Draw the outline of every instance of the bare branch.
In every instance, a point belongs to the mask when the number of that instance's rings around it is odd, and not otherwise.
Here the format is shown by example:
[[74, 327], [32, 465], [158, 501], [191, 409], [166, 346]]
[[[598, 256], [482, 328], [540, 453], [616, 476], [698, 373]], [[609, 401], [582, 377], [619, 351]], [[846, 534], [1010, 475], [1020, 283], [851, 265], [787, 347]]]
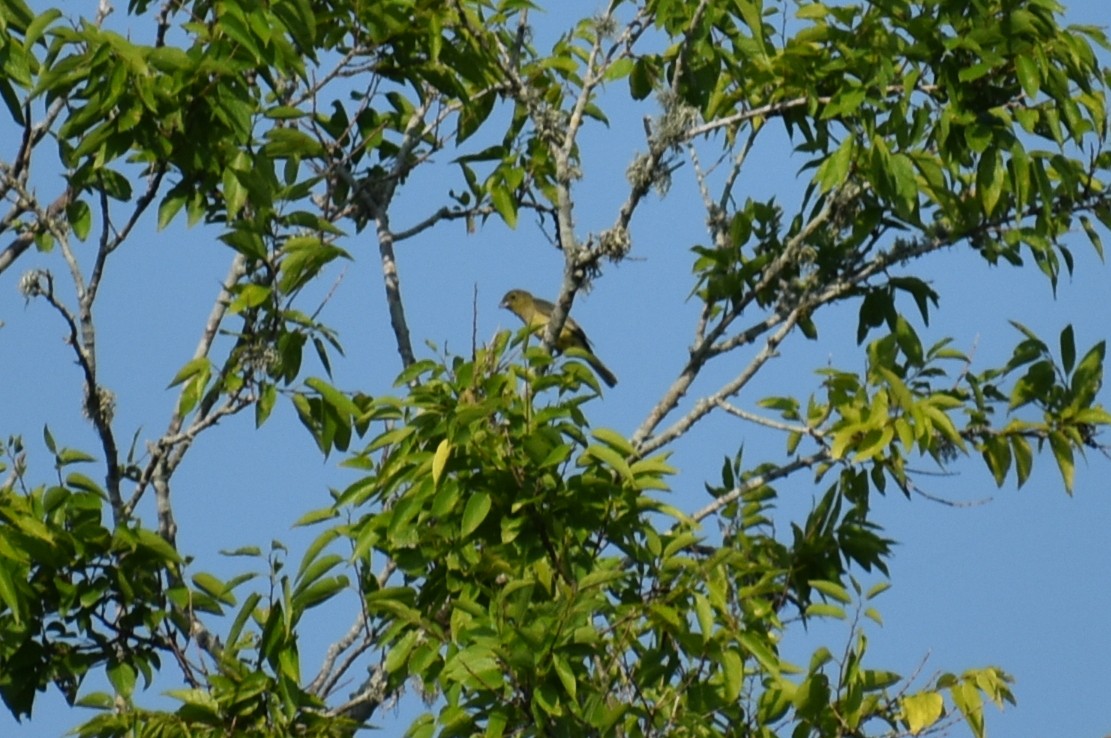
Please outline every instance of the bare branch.
[[469, 219], [494, 214], [496, 210], [491, 206], [485, 206], [463, 209], [444, 206], [420, 222], [409, 228], [392, 234], [395, 243], [411, 238], [434, 226], [443, 221], [450, 221], [462, 219]]
[[[684, 134], [688, 140], [700, 137], [723, 128], [730, 128], [747, 121], [760, 118], [778, 116], [795, 109], [806, 107], [813, 101], [823, 105], [828, 104], [833, 98], [829, 96], [820, 96], [815, 98], [801, 97], [780, 101], [712, 120], [690, 128]], [[930, 84], [919, 84], [913, 90], [928, 95], [938, 92], [938, 86]], [[902, 95], [907, 93], [903, 85], [893, 84], [884, 89], [887, 95]]]
[[410, 167], [409, 156], [419, 141], [425, 124], [425, 117], [436, 95], [430, 93], [424, 103], [414, 111], [408, 122], [396, 156], [391, 176], [382, 185], [382, 191], [370, 202], [371, 212], [375, 220], [388, 308], [399, 354], [404, 367], [410, 366], [415, 360], [405, 314], [394, 250], [394, 236], [390, 229], [388, 209], [398, 185]]
[[365, 722], [388, 696], [388, 685], [383, 661], [376, 665], [370, 672], [367, 678], [353, 695], [349, 701], [331, 710], [331, 714], [344, 716], [358, 723]]
[[801, 470], [807, 469], [832, 460], [825, 449], [805, 457], [798, 457], [793, 460], [766, 473], [749, 479], [739, 486], [718, 498], [696, 512], [691, 516], [695, 522], [699, 522], [712, 515], [741, 498], [744, 494]]
[[[771, 316], [763, 323], [757, 325], [753, 333], [761, 333], [777, 325], [779, 326], [765, 341], [764, 345], [743, 371], [713, 394], [698, 401], [689, 412], [660, 434], [634, 443], [638, 454], [643, 456], [653, 452], [687, 432], [695, 423], [708, 414], [723, 400], [736, 394], [753, 378], [763, 365], [777, 354], [777, 348], [795, 326], [804, 311], [800, 308], [795, 308], [789, 315], [782, 317], [775, 315]], [[668, 394], [679, 390], [673, 385]], [[672, 406], [678, 402], [679, 397], [675, 397]], [[688, 374], [684, 373], [681, 378], [685, 378]]]
[[[126, 508], [129, 513], [138, 503], [148, 485], [154, 484], [160, 512], [160, 521], [164, 520], [163, 515], [170, 516], [168, 478], [172, 475], [175, 465], [168, 464], [168, 456], [175, 445], [186, 449], [201, 430], [214, 424], [220, 415], [210, 422], [204, 421], [204, 413], [199, 413], [195, 423], [200, 425], [190, 433], [181, 434], [185, 416], [176, 410], [160, 440], [152, 446], [151, 457], [140, 476]], [[246, 257], [237, 253], [233, 260], [213, 306], [193, 355], [194, 361], [208, 355], [232, 299], [232, 290], [246, 271]], [[173, 526], [168, 526], [162, 534], [172, 533]], [[179, 464], [182, 451], [178, 451], [177, 462]], [[170, 518], [166, 517], [165, 522], [169, 522]]]
[[824, 438], [824, 433], [817, 429], [806, 425], [788, 423], [747, 411], [734, 405], [723, 399], [718, 399], [716, 403], [718, 407], [729, 414], [752, 423], [780, 431], [810, 436], [820, 441]]
[[[798, 234], [788, 241], [782, 252], [766, 269], [759, 282], [741, 298], [728, 306], [715, 325], [707, 333], [706, 328], [712, 305], [705, 306], [696, 329], [696, 340], [690, 351], [688, 360], [678, 376], [631, 438], [639, 453], [647, 453], [646, 439], [656, 426], [672, 412], [689, 389], [707, 361], [714, 356], [742, 345], [752, 344], [759, 336], [783, 322], [783, 311], [772, 314], [722, 343], [717, 343], [734, 320], [756, 299], [757, 295], [776, 281], [808, 239], [831, 216], [833, 198], [829, 198], [823, 207]], [[699, 402], [688, 416], [689, 424], [680, 421], [672, 430], [683, 428], [683, 432], [695, 421], [711, 411], [716, 405], [716, 399], [708, 398]], [[792, 308], [783, 307], [792, 318], [791, 327], [802, 316], [797, 305]], [[723, 399], [734, 393], [715, 395]], [[761, 365], [772, 356], [767, 355], [760, 361]], [[653, 442], [652, 447], [656, 449], [659, 445]], [[743, 384], [736, 387], [735, 393]]]

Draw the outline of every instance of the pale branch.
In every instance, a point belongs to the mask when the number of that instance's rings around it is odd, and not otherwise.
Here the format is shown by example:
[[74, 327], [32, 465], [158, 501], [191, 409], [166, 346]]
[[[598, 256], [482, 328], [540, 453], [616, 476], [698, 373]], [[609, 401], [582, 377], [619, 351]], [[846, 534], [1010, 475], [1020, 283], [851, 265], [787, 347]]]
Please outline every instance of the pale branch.
[[0, 253], [0, 275], [25, 252], [33, 245], [35, 237], [34, 231], [27, 230], [21, 233]]
[[[723, 128], [728, 128], [753, 119], [777, 116], [795, 109], [806, 107], [813, 101], [825, 105], [832, 101], [832, 96], [822, 96], [814, 97], [801, 96], [787, 100], [778, 101], [747, 110], [743, 110], [731, 115], [709, 121], [692, 127], [685, 132], [684, 137], [689, 140], [700, 137]], [[935, 93], [941, 88], [932, 84], [919, 84], [912, 91], [930, 95]], [[907, 91], [903, 85], [892, 84], [883, 89], [886, 95], [904, 95]]]
[[[718, 345], [705, 347], [699, 360], [692, 359], [665, 396], [634, 435], [633, 441], [639, 455], [645, 455], [682, 435], [696, 422], [717, 407], [718, 401], [733, 396], [745, 386], [759, 368], [774, 356], [775, 349], [802, 316], [827, 303], [839, 298], [861, 282], [893, 264], [937, 249], [941, 246], [932, 242], [912, 248], [893, 250], [887, 258], [879, 256], [853, 274], [838, 280], [816, 295], [802, 298], [786, 316], [774, 313]], [[651, 430], [671, 409], [675, 407], [693, 380], [699, 366], [708, 358], [754, 342], [756, 338], [778, 325], [778, 329], [767, 341], [759, 353], [739, 375], [712, 395], [699, 401], [687, 414], [658, 436], [648, 437]]]
[[60, 232], [55, 221], [62, 216], [73, 200], [75, 194], [72, 189], [68, 188], [44, 209], [38, 206], [37, 202], [18, 180], [5, 176], [5, 181], [9, 181], [19, 199], [16, 208], [6, 216], [1, 232], [11, 227], [16, 219], [24, 212], [33, 212], [35, 216], [35, 223], [19, 234], [0, 254], [0, 274], [8, 267], [33, 244], [36, 235], [46, 232], [53, 234]]
[[665, 430], [656, 436], [647, 436], [634, 443], [638, 456], [645, 456], [666, 445], [684, 434], [696, 423], [711, 412], [720, 400], [736, 395], [777, 352], [778, 346], [793, 329], [805, 310], [800, 305], [785, 316], [773, 315], [767, 319], [767, 329], [779, 324], [777, 329], [765, 339], [765, 343], [753, 358], [740, 373], [710, 396], [700, 399], [691, 410]]
[[[696, 339], [690, 351], [688, 360], [679, 374], [633, 435], [632, 442], [639, 454], [645, 454], [644, 447], [652, 431], [674, 410], [685, 395], [707, 361], [726, 350], [754, 342], [761, 335], [783, 321], [783, 310], [770, 314], [761, 321], [721, 343], [717, 343], [733, 321], [756, 299], [758, 294], [772, 285], [813, 233], [832, 216], [833, 198], [829, 198], [823, 206], [800, 231], [788, 241], [780, 255], [767, 267], [759, 282], [746, 293], [744, 297], [728, 306], [719, 319], [707, 333], [705, 329], [709, 320], [711, 304], [704, 307], [695, 331]], [[714, 408], [713, 402], [705, 400], [695, 406], [704, 410], [700, 417]], [[796, 306], [783, 306], [796, 321], [801, 315]]]
[[[594, 92], [603, 81], [605, 73], [618, 46], [614, 44], [609, 54], [603, 54], [602, 49], [604, 35], [601, 31], [602, 27], [612, 23], [618, 2], [611, 2], [604, 12], [594, 23], [594, 37], [587, 55], [582, 83], [569, 114], [560, 145], [552, 152], [556, 159], [557, 185], [569, 185], [572, 180], [571, 173], [567, 166], [574, 151], [587, 108], [594, 96]], [[562, 160], [563, 167], [559, 166]]]
[[[176, 443], [191, 442], [196, 434], [183, 436], [181, 432], [185, 417], [176, 409], [165, 431], [159, 441], [152, 445], [151, 456], [140, 475], [126, 508], [129, 513], [133, 510], [143, 495], [146, 488], [159, 476], [164, 476], [168, 470], [165, 465], [166, 458]], [[209, 354], [232, 299], [232, 290], [246, 272], [247, 260], [243, 254], [237, 253], [233, 259], [206, 322], [192, 358], [195, 360], [203, 358]]]
[[160, 454], [154, 466], [150, 482], [155, 494], [156, 515], [158, 522], [158, 531], [160, 536], [172, 546], [176, 547], [176, 537], [177, 527], [173, 512], [169, 480], [173, 472], [168, 467], [166, 454]]
[[[77, 303], [76, 315], [66, 311], [66, 317], [71, 329], [70, 341], [84, 374], [84, 403], [86, 416], [93, 425], [105, 456], [105, 484], [116, 524], [121, 523], [124, 512], [120, 487], [121, 476], [117, 447], [112, 426], [113, 394], [101, 386], [97, 377], [97, 336], [92, 311], [95, 296], [90, 292], [69, 239], [69, 231], [59, 227], [55, 219], [45, 220], [45, 226], [57, 240], [60, 252], [70, 271]], [[52, 303], [57, 308], [61, 304], [51, 295]], [[46, 216], [40, 213], [38, 217], [42, 223]]]
[[[8, 174], [13, 178], [12, 182], [26, 183], [33, 149], [49, 132], [57, 118], [66, 107], [68, 102], [67, 98], [59, 97], [50, 104], [43, 118], [39, 123], [32, 125], [30, 106], [29, 102], [25, 102], [23, 106], [25, 121], [19, 149]], [[6, 176], [4, 181], [0, 181], [0, 198], [6, 197], [11, 185]], [[4, 171], [1, 164], [0, 171]]]
[[[359, 220], [361, 215], [373, 210], [366, 189], [352, 174], [352, 162], [366, 148], [368, 137], [353, 135], [364, 110], [369, 109], [376, 83], [369, 87], [357, 112], [351, 116], [347, 128], [333, 140], [357, 139], [358, 143], [340, 157], [331, 160], [322, 169], [329, 178], [340, 177], [355, 195], [346, 207], [326, 213], [332, 223], [351, 216]], [[410, 171], [431, 158], [434, 153], [444, 148], [446, 139], [439, 135], [438, 130], [448, 118], [462, 110], [465, 104], [458, 99], [445, 103], [440, 96], [434, 96], [440, 110], [425, 124], [415, 141], [420, 142], [430, 136], [434, 139], [427, 152], [413, 158], [411, 151], [405, 167], [388, 175], [394, 187]], [[497, 211], [490, 206], [476, 206], [472, 208], [451, 208], [444, 206], [423, 221], [403, 231], [394, 234], [395, 243], [419, 234], [441, 221], [490, 215]], [[316, 138], [325, 150], [333, 150], [332, 138], [321, 132], [320, 125], [313, 120], [311, 124]], [[472, 101], [502, 92], [505, 85], [494, 84], [471, 95], [467, 100]], [[327, 212], [333, 198], [322, 195], [316, 203]]]
[[[257, 401], [257, 397], [251, 394], [232, 395], [225, 403], [213, 410], [196, 416], [193, 421], [185, 431], [172, 436], [168, 436], [161, 439], [170, 446], [180, 447], [184, 444], [191, 443], [200, 433], [217, 424], [221, 419], [236, 414]], [[179, 457], [174, 466], [181, 462]]]
[[596, 261], [600, 254], [580, 245], [575, 234], [571, 183], [580, 175], [572, 161], [576, 141], [594, 92], [603, 80], [606, 63], [599, 60], [617, 53], [617, 43], [606, 56], [602, 51], [604, 34], [599, 29], [612, 19], [617, 3], [612, 2], [595, 24], [596, 28], [585, 65], [587, 70], [577, 95], [566, 118], [560, 121], [557, 128], [549, 111], [519, 73], [520, 54], [508, 49], [497, 34], [491, 34], [476, 26], [470, 15], [456, 2], [456, 7], [465, 27], [477, 41], [494, 44], [497, 49], [497, 63], [507, 82], [506, 93], [525, 107], [541, 139], [545, 141], [552, 155], [555, 168], [555, 215], [558, 243], [565, 256], [564, 279], [542, 338], [543, 344], [548, 350], [552, 349], [569, 313], [575, 294], [587, 278], [587, 271]]
[[706, 329], [712, 316], [713, 307], [711, 303], [704, 302], [699, 314], [699, 318], [696, 324], [694, 346], [705, 346]]
[[747, 159], [748, 155], [751, 151], [759, 134], [765, 128], [761, 127], [752, 127], [740, 150], [734, 158], [732, 166], [721, 189], [721, 194], [717, 203], [718, 213], [725, 213], [732, 199], [733, 189]]
[[367, 629], [367, 619], [365, 611], [361, 610], [355, 621], [341, 638], [329, 645], [320, 668], [316, 676], [306, 687], [306, 691], [323, 698], [330, 691], [324, 686], [332, 681], [336, 673], [335, 664], [339, 657], [353, 647]]
[[[360, 598], [360, 613], [346, 634], [329, 646], [321, 666], [316, 676], [306, 689], [323, 699], [333, 692], [339, 681], [350, 669], [359, 657], [369, 649], [380, 637], [369, 629], [370, 617], [364, 600]], [[396, 564], [392, 559], [388, 559], [376, 577], [379, 589], [383, 587], [396, 570]], [[347, 650], [352, 650], [337, 667], [336, 662]]]
[[410, 154], [419, 141], [426, 122], [425, 118], [436, 95], [429, 94], [423, 104], [414, 110], [406, 126], [401, 143], [395, 157], [394, 166], [390, 177], [382, 183], [381, 192], [376, 193], [369, 204], [375, 222], [387, 302], [392, 327], [403, 367], [408, 367], [415, 361], [402, 298], [394, 248], [394, 238], [389, 225], [389, 208], [399, 183], [410, 166], [408, 159]]
[[200, 433], [218, 424], [221, 419], [234, 415], [254, 404], [258, 398], [251, 393], [231, 395], [222, 405], [212, 410], [208, 410], [202, 407], [201, 411], [197, 413], [187, 429], [174, 435], [165, 436], [159, 440], [173, 450], [168, 467], [172, 470], [179, 466], [187, 449]]
[[97, 383], [95, 364], [91, 359], [91, 354], [83, 342], [84, 327], [81, 318], [63, 304], [54, 292], [52, 278], [49, 272], [43, 271], [36, 274], [33, 289], [25, 289], [25, 294], [43, 297], [63, 319], [69, 331], [68, 342], [72, 348], [83, 376], [85, 415], [93, 425], [105, 455], [107, 493], [113, 512], [113, 518], [117, 524], [123, 520], [124, 508], [119, 487], [119, 468], [115, 441], [111, 429], [111, 395]]
[[[647, 453], [646, 446], [649, 435], [659, 424], [662, 420], [676, 408], [691, 386], [708, 358], [712, 343], [724, 329], [727, 322], [723, 319], [714, 326], [707, 335], [701, 336], [689, 352], [689, 357], [679, 374], [656, 404], [652, 408], [646, 418], [634, 433], [631, 439], [638, 457], [642, 457]], [[753, 339], [775, 325], [780, 317], [776, 315], [769, 315], [764, 322], [751, 328]], [[707, 304], [700, 319], [699, 328], [703, 327], [704, 319], [710, 308]]]
[[388, 682], [383, 661], [376, 665], [370, 672], [367, 678], [347, 702], [329, 711], [333, 715], [340, 715], [361, 724], [370, 718], [376, 709], [384, 702], [388, 695]]
[[380, 632], [371, 631], [366, 633], [359, 641], [351, 644], [339, 664], [335, 666], [322, 685], [319, 696], [323, 699], [328, 697], [338, 688], [340, 680], [346, 675], [362, 656], [373, 648], [381, 636]]
[[[157, 195], [162, 181], [167, 171], [166, 163], [159, 163], [148, 180], [147, 188], [137, 200], [127, 221], [121, 229], [109, 240], [107, 229], [102, 236], [101, 249], [98, 253], [97, 262], [89, 281], [89, 291], [94, 300], [100, 281], [103, 268], [104, 257], [113, 252], [127, 239], [137, 222], [153, 202]], [[106, 227], [110, 224], [106, 201], [102, 208]]]
[[742, 408], [736, 406], [724, 399], [720, 398], [715, 401], [719, 408], [727, 413], [746, 421], [772, 429], [789, 433], [795, 433], [812, 437], [820, 442], [824, 440], [825, 433], [818, 429], [805, 425], [785, 422], [747, 411]]
[[[556, 170], [555, 182], [556, 196], [555, 212], [559, 247], [564, 255], [563, 277], [559, 294], [543, 335], [543, 344], [549, 351], [553, 348], [570, 312], [576, 294], [587, 282], [601, 257], [608, 254], [614, 259], [618, 254], [609, 249], [580, 244], [575, 232], [574, 215], [574, 202], [571, 196], [571, 187], [578, 174], [572, 159], [577, 139], [585, 119], [586, 112], [614, 59], [631, 54], [631, 48], [647, 27], [641, 22], [629, 24], [622, 35], [605, 53], [602, 49], [604, 38], [603, 28], [612, 23], [619, 3], [611, 2], [601, 17], [595, 21], [595, 33], [586, 61], [586, 73], [567, 119], [562, 141], [559, 145], [549, 138]], [[521, 98], [528, 108], [539, 131], [544, 132], [544, 120], [532, 97]], [[636, 19], [643, 21], [644, 16], [641, 10]], [[625, 233], [615, 230], [611, 233]]]
[[808, 469], [818, 464], [829, 462], [833, 459], [825, 449], [805, 457], [798, 457], [787, 463], [758, 476], [753, 477], [719, 497], [692, 514], [691, 518], [696, 522], [700, 522], [736, 501], [749, 492], [777, 480], [788, 476], [798, 471]]
[[443, 221], [449, 221], [487, 216], [497, 212], [492, 206], [487, 205], [463, 209], [443, 206], [422, 221], [404, 230], [393, 233], [393, 239], [395, 243], [414, 237]]
[[367, 53], [367, 48], [353, 44], [332, 67], [329, 71], [318, 79], [314, 72], [313, 77], [313, 82], [305, 88], [300, 96], [290, 98], [286, 104], [292, 107], [297, 107], [309, 101], [315, 102], [320, 92], [333, 80], [343, 77], [346, 73], [349, 65], [354, 59]]
[[[355, 664], [360, 657], [373, 648], [378, 637], [375, 633], [369, 631], [365, 612], [363, 612], [342, 639], [330, 646], [323, 665], [317, 676], [307, 688], [308, 692], [316, 695], [325, 700], [338, 686], [339, 681]], [[337, 666], [336, 662], [340, 656], [344, 656]]]
[[[634, 214], [649, 192], [671, 173], [663, 166], [668, 152], [684, 141], [683, 135], [673, 136], [668, 125], [660, 126], [666, 130], [654, 134], [647, 119], [645, 125], [648, 142], [648, 152], [635, 158], [629, 168], [630, 192], [619, 209], [617, 217], [609, 232], [617, 234], [627, 234]], [[665, 110], [664, 116], [680, 116], [678, 109], [681, 105], [675, 93], [679, 86], [685, 73], [685, 51], [700, 23], [709, 5], [709, 0], [701, 0], [693, 14], [687, 28], [682, 45], [677, 54], [671, 78], [669, 91], [671, 110]], [[601, 256], [600, 252], [595, 255], [595, 260]]]
[[[554, 348], [571, 309], [575, 295], [588, 278], [588, 270], [597, 259], [597, 253], [592, 254], [589, 246], [581, 246], [575, 233], [574, 202], [571, 196], [571, 187], [578, 174], [572, 160], [578, 133], [582, 126], [584, 114], [600, 81], [594, 74], [601, 52], [602, 34], [596, 31], [586, 63], [587, 73], [566, 121], [562, 141], [558, 142], [550, 136], [546, 135], [555, 165], [556, 214], [558, 243], [564, 257], [563, 282], [543, 335], [543, 346], [550, 351]], [[535, 125], [541, 133], [552, 133], [544, 130], [543, 112], [530, 94], [524, 101], [528, 106]], [[615, 7], [611, 4], [603, 17], [596, 25], [611, 20]]]
[[[747, 383], [756, 369], [772, 357], [771, 352], [795, 321], [823, 305], [839, 299], [870, 278], [894, 266], [947, 247], [970, 235], [963, 233], [899, 242], [889, 250], [878, 254], [852, 272], [826, 283], [817, 293], [798, 295], [796, 304], [784, 318], [781, 313], [773, 313], [762, 321], [718, 344], [706, 345], [712, 339], [713, 333], [691, 351], [692, 357], [680, 375], [634, 435], [633, 442], [639, 455], [647, 454], [683, 434], [696, 422], [717, 407], [718, 400], [732, 396]], [[740, 375], [712, 396], [702, 399], [682, 418], [658, 436], [650, 438], [649, 433], [676, 405], [689, 387], [702, 364], [711, 357], [750, 343], [782, 321], [783, 323], [758, 355]], [[781, 259], [769, 266], [769, 272], [777, 272], [782, 266]], [[816, 216], [815, 221], [824, 221], [828, 216], [828, 207]], [[793, 242], [801, 244], [809, 229], [804, 229]], [[784, 252], [793, 250], [790, 242]]]
[[[807, 106], [812, 99], [808, 97], [798, 97], [790, 100], [786, 100], [768, 104], [709, 121], [689, 128], [684, 134], [685, 140], [692, 140], [722, 128], [727, 128], [750, 120], [782, 114], [794, 109]], [[818, 102], [827, 103], [832, 99], [829, 97], [818, 97]]]
[[686, 146], [687, 152], [692, 164], [696, 185], [707, 213], [710, 214], [709, 223], [716, 245], [720, 248], [726, 245], [720, 241], [719, 236], [721, 231], [714, 217], [718, 210], [717, 206], [709, 190], [708, 181], [709, 172], [703, 170], [700, 157], [695, 146], [688, 142]]

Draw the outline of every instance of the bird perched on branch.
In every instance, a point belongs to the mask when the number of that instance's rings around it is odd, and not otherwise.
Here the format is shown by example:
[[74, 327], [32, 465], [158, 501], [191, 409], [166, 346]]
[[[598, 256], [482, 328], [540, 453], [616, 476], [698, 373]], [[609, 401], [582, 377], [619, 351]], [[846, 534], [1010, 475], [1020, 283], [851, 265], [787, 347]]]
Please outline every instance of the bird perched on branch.
[[[524, 290], [514, 289], [506, 293], [500, 305], [517, 315], [533, 332], [540, 332], [547, 325], [554, 310], [554, 305], [550, 302], [536, 297]], [[580, 348], [585, 354], [585, 359], [606, 384], [610, 387], [616, 386], [617, 378], [592, 351], [590, 343], [584, 331], [569, 315], [565, 321], [556, 342], [557, 349], [563, 351], [569, 348]]]

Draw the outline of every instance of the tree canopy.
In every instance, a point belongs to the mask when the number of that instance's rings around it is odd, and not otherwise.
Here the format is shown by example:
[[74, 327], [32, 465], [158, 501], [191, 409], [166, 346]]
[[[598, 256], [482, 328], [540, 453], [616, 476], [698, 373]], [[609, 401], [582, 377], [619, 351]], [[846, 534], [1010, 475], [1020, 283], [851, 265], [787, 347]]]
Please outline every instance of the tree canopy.
[[[30, 719], [45, 689], [94, 712], [72, 714], [77, 736], [342, 736], [395, 722], [406, 735], [835, 736], [925, 735], [961, 724], [977, 738], [985, 734], [985, 706], [1015, 701], [1005, 663], [921, 676], [872, 664], [864, 622], [877, 621], [895, 549], [874, 506], [878, 495], [919, 497], [928, 470], [980, 463], [998, 486], [1023, 486], [1037, 464], [1051, 464], [1070, 493], [1078, 458], [1101, 451], [1104, 341], [1084, 345], [1070, 324], [1047, 336], [1019, 323], [1008, 356], [994, 364], [924, 330], [946, 303], [926, 269], [954, 252], [1044, 277], [1052, 293], [1111, 223], [1104, 33], [1094, 27], [1066, 27], [1053, 0], [873, 0], [866, 2], [614, 0], [580, 15], [519, 0], [270, 0], [203, 0], [39, 10], [20, 0], [0, 0], [0, 235], [0, 276], [32, 305], [20, 319], [64, 331], [93, 445], [76, 449], [43, 419], [46, 459], [27, 450], [37, 426], [0, 428], [0, 697], [14, 718]], [[344, 470], [296, 499], [294, 520], [311, 534], [304, 546], [256, 547], [252, 530], [216, 574], [216, 552], [193, 548], [204, 533], [178, 529], [183, 498], [222, 514], [213, 484], [228, 469], [206, 468], [181, 482], [200, 440], [248, 432], [236, 415], [264, 427], [290, 407], [307, 433], [298, 438]], [[429, 235], [459, 241], [506, 227], [559, 257], [558, 272], [522, 274], [515, 286], [552, 289], [553, 309], [546, 327], [478, 337], [478, 302], [466, 305], [469, 346], [460, 351], [422, 343], [443, 334], [428, 322], [463, 316], [461, 305], [413, 306], [398, 250]], [[102, 308], [122, 287], [115, 271], [128, 254], [159, 248], [155, 231], [219, 247], [227, 271], [189, 349], [176, 348], [170, 412], [130, 406], [128, 375], [143, 375], [149, 336], [114, 343]], [[589, 289], [601, 295], [618, 268], [658, 254], [645, 248], [650, 211], [701, 235], [666, 247], [686, 265], [633, 308], [649, 339], [598, 349], [667, 368], [666, 382], [605, 389], [581, 348], [552, 352], [571, 309]], [[344, 350], [369, 338], [339, 331], [327, 318], [346, 264], [377, 263], [382, 287], [373, 311], [388, 327], [371, 360], [397, 382], [363, 381]], [[851, 315], [850, 363], [812, 358], [806, 386], [779, 375], [786, 346], [819, 339]], [[779, 508], [786, 483], [811, 490], [811, 509], [786, 519]], [[603, 402], [622, 404], [625, 431], [594, 424]], [[680, 470], [673, 457], [694, 443], [714, 465]], [[839, 622], [843, 649], [813, 643], [811, 628]], [[323, 632], [330, 646], [310, 665], [305, 641]], [[791, 164], [772, 174], [752, 166], [772, 156]], [[390, 710], [406, 694], [424, 698], [414, 709]], [[616, 170], [607, 145], [632, 153]], [[807, 648], [806, 660], [787, 658], [786, 643]], [[173, 281], [154, 271], [128, 280]], [[697, 435], [711, 421], [730, 431]], [[259, 489], [259, 506], [280, 495]]]

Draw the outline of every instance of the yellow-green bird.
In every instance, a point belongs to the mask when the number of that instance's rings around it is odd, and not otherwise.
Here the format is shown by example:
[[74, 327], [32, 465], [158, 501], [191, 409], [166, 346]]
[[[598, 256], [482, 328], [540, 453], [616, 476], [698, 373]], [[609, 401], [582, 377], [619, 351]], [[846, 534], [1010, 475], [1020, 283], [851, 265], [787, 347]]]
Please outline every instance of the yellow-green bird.
[[[536, 297], [524, 290], [514, 289], [506, 293], [500, 305], [514, 313], [530, 328], [538, 333], [546, 326], [554, 309], [554, 305], [550, 302]], [[555, 346], [561, 351], [571, 348], [578, 348], [585, 352], [585, 359], [609, 387], [615, 386], [618, 381], [616, 377], [593, 352], [589, 341], [584, 331], [572, 318], [567, 316]]]

